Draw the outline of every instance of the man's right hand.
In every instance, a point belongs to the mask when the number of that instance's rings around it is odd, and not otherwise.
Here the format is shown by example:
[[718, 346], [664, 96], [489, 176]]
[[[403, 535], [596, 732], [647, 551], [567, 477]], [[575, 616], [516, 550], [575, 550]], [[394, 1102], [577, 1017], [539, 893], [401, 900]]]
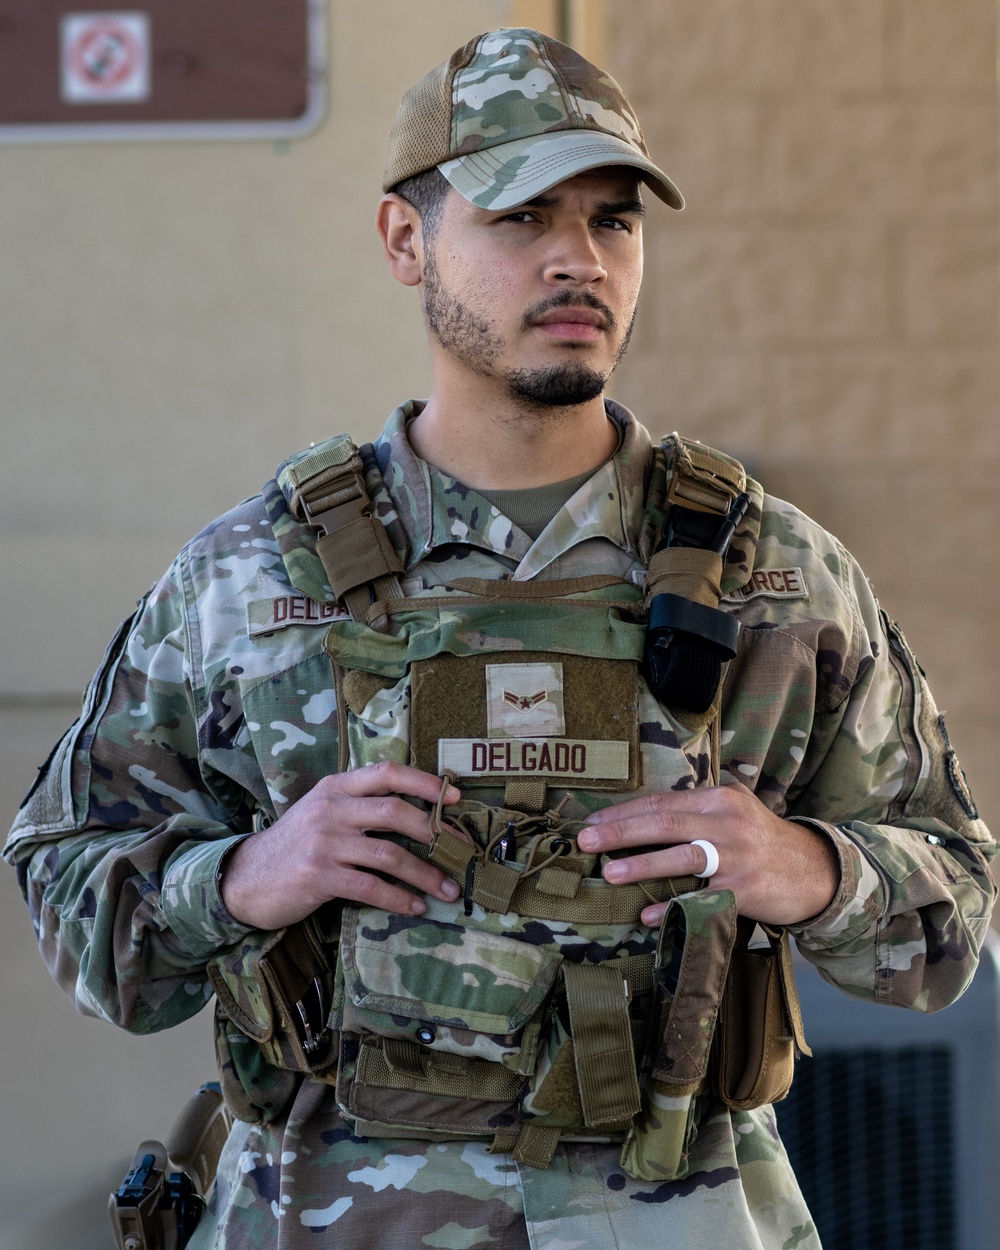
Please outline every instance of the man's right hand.
[[[451, 902], [461, 893], [457, 884], [434, 866], [392, 841], [367, 836], [368, 832], [394, 832], [429, 845], [431, 839], [427, 814], [399, 796], [406, 795], [433, 803], [439, 798], [441, 778], [405, 765], [384, 763], [326, 777], [288, 809], [274, 824], [239, 843], [223, 865], [221, 891], [224, 904], [235, 920], [258, 929], [275, 930], [303, 919], [324, 903], [335, 898], [348, 899], [395, 913], [417, 915], [427, 910], [422, 898], [405, 888], [382, 880], [376, 873], [385, 873], [423, 893]], [[450, 785], [444, 795], [446, 804], [459, 801], [460, 790]]]

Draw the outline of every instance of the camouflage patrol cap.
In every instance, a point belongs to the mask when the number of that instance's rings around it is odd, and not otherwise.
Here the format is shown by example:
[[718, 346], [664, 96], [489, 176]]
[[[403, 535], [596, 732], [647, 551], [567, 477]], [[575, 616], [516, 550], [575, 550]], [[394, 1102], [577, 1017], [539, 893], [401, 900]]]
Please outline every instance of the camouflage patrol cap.
[[407, 178], [436, 167], [459, 193], [478, 207], [501, 210], [521, 204], [574, 174], [609, 165], [633, 166], [658, 197], [677, 210], [684, 204], [677, 187], [650, 159], [636, 116], [617, 82], [568, 46], [531, 28], [507, 28], [475, 37], [427, 75], [405, 94], [390, 134], [383, 188], [386, 192]]

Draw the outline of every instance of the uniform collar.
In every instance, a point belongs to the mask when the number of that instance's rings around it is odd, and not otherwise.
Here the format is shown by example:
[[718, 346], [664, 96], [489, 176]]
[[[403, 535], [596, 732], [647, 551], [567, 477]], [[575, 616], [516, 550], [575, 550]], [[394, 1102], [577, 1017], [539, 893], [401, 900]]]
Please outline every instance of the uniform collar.
[[408, 571], [440, 546], [456, 543], [478, 547], [510, 561], [515, 580], [533, 578], [578, 543], [597, 537], [611, 542], [637, 559], [653, 456], [648, 431], [622, 406], [605, 399], [606, 414], [620, 430], [619, 450], [573, 495], [534, 542], [479, 493], [420, 459], [410, 446], [406, 426], [422, 409], [420, 401], [410, 401], [394, 410], [374, 448], [388, 498], [377, 502], [377, 512], [386, 520], [390, 512], [400, 521], [409, 541]]

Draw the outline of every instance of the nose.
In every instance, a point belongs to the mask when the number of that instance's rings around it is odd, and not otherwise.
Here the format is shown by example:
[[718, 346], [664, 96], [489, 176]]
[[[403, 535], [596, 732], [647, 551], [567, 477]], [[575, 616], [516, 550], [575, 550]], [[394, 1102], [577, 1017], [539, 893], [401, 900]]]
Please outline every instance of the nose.
[[599, 285], [607, 276], [599, 250], [588, 226], [563, 231], [554, 239], [545, 264], [544, 278], [547, 283], [554, 286], [574, 285], [583, 286]]

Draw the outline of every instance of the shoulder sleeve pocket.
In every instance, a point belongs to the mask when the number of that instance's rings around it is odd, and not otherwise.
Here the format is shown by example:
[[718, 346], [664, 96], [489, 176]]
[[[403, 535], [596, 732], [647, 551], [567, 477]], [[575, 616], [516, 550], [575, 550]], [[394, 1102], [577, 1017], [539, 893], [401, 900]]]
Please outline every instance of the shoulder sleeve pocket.
[[146, 606], [148, 594], [140, 600], [133, 615], [121, 623], [85, 693], [80, 716], [57, 743], [46, 762], [42, 765], [20, 808], [4, 853], [9, 856], [20, 841], [43, 840], [81, 829], [87, 820], [91, 769], [90, 747], [93, 729], [107, 707], [114, 679], [133, 627]]

